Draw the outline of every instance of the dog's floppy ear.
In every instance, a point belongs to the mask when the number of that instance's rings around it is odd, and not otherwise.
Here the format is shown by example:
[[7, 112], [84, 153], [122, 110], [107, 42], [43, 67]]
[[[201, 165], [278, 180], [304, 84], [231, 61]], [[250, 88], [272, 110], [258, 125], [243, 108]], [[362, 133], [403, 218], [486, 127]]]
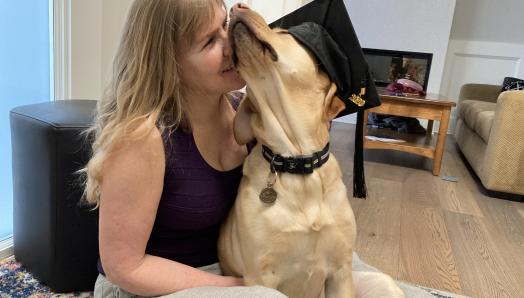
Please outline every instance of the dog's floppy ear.
[[254, 139], [254, 134], [251, 128], [251, 119], [254, 112], [253, 108], [248, 96], [246, 95], [241, 102], [237, 110], [234, 120], [234, 136], [238, 144], [243, 145]]
[[345, 108], [345, 104], [344, 103], [339, 97], [335, 95], [337, 89], [336, 84], [332, 82], [329, 90], [325, 98], [324, 102], [325, 116], [325, 121], [329, 121], [333, 119]]

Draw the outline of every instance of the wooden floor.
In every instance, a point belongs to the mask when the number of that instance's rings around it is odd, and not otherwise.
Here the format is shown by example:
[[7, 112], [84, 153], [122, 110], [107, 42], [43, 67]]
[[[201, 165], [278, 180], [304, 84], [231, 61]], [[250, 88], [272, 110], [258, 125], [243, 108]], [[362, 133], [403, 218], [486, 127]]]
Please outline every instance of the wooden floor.
[[[431, 173], [432, 161], [418, 156], [400, 152], [381, 150], [365, 150], [365, 173], [369, 197], [365, 200], [350, 198], [356, 218], [358, 232], [356, 251], [363, 260], [389, 274], [396, 279], [474, 297], [524, 297], [524, 203], [500, 199], [488, 196], [476, 177], [468, 168], [452, 137], [448, 137], [442, 165], [441, 175], [450, 175], [458, 178], [458, 182], [445, 181]], [[351, 197], [354, 126], [349, 124], [334, 123], [331, 132], [331, 149], [341, 166], [350, 197]]]

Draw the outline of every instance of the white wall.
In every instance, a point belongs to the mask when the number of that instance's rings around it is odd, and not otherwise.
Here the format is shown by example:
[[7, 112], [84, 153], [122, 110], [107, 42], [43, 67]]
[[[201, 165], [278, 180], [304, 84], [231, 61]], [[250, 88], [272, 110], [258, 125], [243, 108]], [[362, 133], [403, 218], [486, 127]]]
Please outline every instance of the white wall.
[[70, 84], [71, 84], [69, 92], [72, 99], [97, 99], [100, 97], [101, 83], [100, 75], [101, 73], [100, 69], [102, 54], [101, 34], [102, 32], [102, 0], [78, 1], [69, 0], [70, 14], [70, 36], [68, 36], [70, 51], [70, 69], [71, 73]]
[[[459, 0], [455, 12], [442, 84], [441, 93], [456, 101], [462, 85], [468, 83], [501, 84], [505, 76], [524, 78], [524, 35], [521, 31], [524, 26], [524, 18], [521, 13], [524, 9], [524, 0], [502, 0], [498, 1], [486, 0]], [[456, 115], [456, 108], [451, 114], [450, 131], [454, 131]]]
[[102, 45], [101, 60], [101, 74], [102, 88], [105, 88], [110, 81], [112, 72], [112, 63], [120, 41], [120, 37], [127, 17], [128, 12], [133, 0], [104, 0], [102, 8], [102, 18], [103, 28], [101, 41]]
[[461, 0], [457, 1], [451, 34], [451, 39], [456, 40], [469, 40], [493, 42], [513, 44], [520, 44], [524, 43], [524, 32], [521, 31], [524, 26], [524, 1], [520, 0]]
[[70, 33], [68, 37], [70, 49], [70, 62], [71, 76], [70, 97], [76, 99], [99, 99], [110, 80], [111, 74], [112, 61], [118, 45], [122, 28], [132, 0], [114, 0], [106, 1], [100, 0], [78, 1], [67, 0], [70, 6]]
[[472, 83], [501, 84], [504, 77], [508, 76], [524, 78], [524, 44], [518, 44], [494, 42], [466, 40], [451, 40], [450, 43], [442, 87], [441, 92], [453, 100], [457, 99], [462, 84]]

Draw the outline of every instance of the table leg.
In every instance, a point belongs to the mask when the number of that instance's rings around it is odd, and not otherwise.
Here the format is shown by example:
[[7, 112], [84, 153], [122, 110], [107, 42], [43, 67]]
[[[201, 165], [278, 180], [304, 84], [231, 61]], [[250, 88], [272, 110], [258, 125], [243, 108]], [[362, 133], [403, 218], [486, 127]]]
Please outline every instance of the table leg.
[[364, 136], [366, 133], [368, 118], [368, 112], [366, 109], [363, 114], [363, 122]]
[[428, 120], [427, 131], [427, 136], [431, 136], [432, 135], [434, 120]]
[[435, 150], [433, 165], [433, 175], [439, 176], [440, 172], [441, 166], [447, 132], [449, 122], [450, 112], [450, 108], [444, 108], [442, 112], [442, 116], [441, 117], [439, 126], [438, 137], [436, 145]]

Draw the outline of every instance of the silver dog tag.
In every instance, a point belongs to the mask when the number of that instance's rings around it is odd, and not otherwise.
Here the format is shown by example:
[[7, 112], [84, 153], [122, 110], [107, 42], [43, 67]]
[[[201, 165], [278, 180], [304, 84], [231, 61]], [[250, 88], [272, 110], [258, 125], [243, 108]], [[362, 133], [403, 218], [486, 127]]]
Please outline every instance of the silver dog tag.
[[277, 193], [271, 186], [263, 189], [259, 196], [260, 200], [265, 203], [270, 204], [275, 202], [277, 197]]
[[[269, 204], [274, 203], [277, 197], [277, 193], [273, 188], [273, 186], [277, 180], [278, 174], [276, 171], [272, 170], [267, 177], [266, 186], [261, 192], [259, 196], [259, 199], [264, 203]], [[272, 163], [271, 166], [272, 168]]]

